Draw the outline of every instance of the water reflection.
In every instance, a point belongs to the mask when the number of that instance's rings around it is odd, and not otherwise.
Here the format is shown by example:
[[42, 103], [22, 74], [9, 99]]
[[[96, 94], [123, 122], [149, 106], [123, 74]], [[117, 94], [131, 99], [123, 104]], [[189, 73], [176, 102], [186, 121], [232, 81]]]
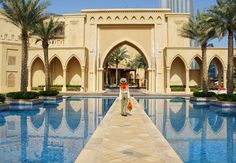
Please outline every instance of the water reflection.
[[38, 108], [32, 111], [25, 110], [17, 111], [8, 111], [0, 112], [0, 157], [2, 162], [73, 162], [88, 140], [114, 101], [114, 99], [90, 98], [88, 99], [64, 100], [56, 105], [51, 105], [38, 106]]
[[187, 100], [181, 100], [177, 99], [172, 100], [168, 99], [138, 99], [139, 103], [142, 105], [149, 116], [152, 120], [156, 117], [154, 123], [157, 127], [162, 133], [171, 145], [184, 161], [188, 163], [197, 162], [201, 163], [210, 162], [219, 162], [221, 163], [226, 162], [231, 163], [236, 162], [236, 149], [235, 145], [236, 141], [236, 116], [233, 114], [224, 114], [218, 109], [215, 110], [206, 106], [193, 105]]

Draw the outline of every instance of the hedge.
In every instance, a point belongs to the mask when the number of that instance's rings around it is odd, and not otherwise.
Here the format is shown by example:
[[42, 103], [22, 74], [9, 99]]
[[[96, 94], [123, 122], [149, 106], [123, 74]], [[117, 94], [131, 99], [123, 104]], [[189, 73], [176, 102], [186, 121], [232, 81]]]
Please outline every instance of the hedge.
[[81, 85], [68, 85], [66, 86], [68, 91], [80, 91], [81, 87]]
[[173, 91], [185, 91], [185, 87], [187, 86], [183, 85], [172, 85], [170, 87], [172, 92]]
[[206, 92], [208, 93], [200, 92], [194, 92], [193, 95], [195, 97], [214, 97], [217, 95], [213, 92]]
[[0, 95], [0, 102], [5, 102], [5, 95], [1, 94]]
[[6, 97], [13, 99], [34, 99], [38, 98], [39, 94], [36, 92], [10, 92], [6, 94]]
[[40, 91], [39, 94], [41, 96], [56, 96], [60, 93], [56, 90], [50, 90], [48, 91]]
[[216, 96], [219, 101], [233, 101], [234, 102], [235, 101], [236, 103], [236, 94], [229, 95], [225, 94], [220, 94]]

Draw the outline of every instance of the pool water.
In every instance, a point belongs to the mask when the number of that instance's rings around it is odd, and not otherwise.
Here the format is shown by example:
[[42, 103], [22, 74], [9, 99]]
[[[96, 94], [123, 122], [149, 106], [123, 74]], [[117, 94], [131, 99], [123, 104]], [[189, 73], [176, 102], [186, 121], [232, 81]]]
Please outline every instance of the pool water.
[[0, 111], [0, 162], [43, 162], [74, 162], [77, 157], [105, 115], [115, 99], [113, 98], [74, 98], [72, 99], [68, 99], [56, 104], [50, 104], [38, 106], [32, 110]]
[[231, 163], [236, 162], [236, 115], [232, 113], [228, 114], [223, 113], [219, 108], [210, 108], [209, 106], [193, 105], [189, 100], [181, 99], [137, 99], [145, 111], [156, 126], [162, 133], [167, 140], [183, 161], [187, 163]]

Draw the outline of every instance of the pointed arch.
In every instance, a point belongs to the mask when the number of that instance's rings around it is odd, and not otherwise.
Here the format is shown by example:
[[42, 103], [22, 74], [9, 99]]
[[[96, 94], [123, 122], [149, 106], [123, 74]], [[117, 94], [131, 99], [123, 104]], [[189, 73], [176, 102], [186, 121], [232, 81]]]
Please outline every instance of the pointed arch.
[[191, 67], [192, 62], [196, 59], [200, 59], [198, 60], [202, 61], [202, 57], [198, 54], [197, 54], [193, 56], [190, 61], [188, 65], [188, 67]]
[[66, 76], [67, 74], [66, 80], [67, 78], [66, 84], [69, 85], [81, 85], [82, 83], [82, 77], [81, 79], [82, 74], [81, 65], [77, 57], [76, 56], [72, 56], [72, 58], [71, 56], [67, 62], [66, 67], [67, 72]]
[[132, 20], [136, 20], [138, 19], [134, 16], [130, 19]]
[[111, 52], [118, 47], [124, 45], [128, 45], [132, 47], [138, 51], [141, 55], [143, 55], [147, 64], [147, 67], [150, 67], [151, 63], [151, 61], [148, 55], [148, 54], [144, 48], [138, 43], [134, 41], [127, 38], [123, 38], [125, 39], [121, 39], [117, 41], [112, 44], [111, 45], [105, 52], [103, 56], [103, 58], [101, 58], [102, 67], [106, 66], [104, 65], [109, 53]]
[[224, 86], [223, 82], [224, 83], [226, 82], [223, 77], [225, 72], [224, 73], [225, 66], [223, 60], [218, 55], [214, 55], [216, 56], [212, 57], [209, 63], [208, 67], [208, 71], [210, 83], [210, 85], [216, 86], [214, 85], [223, 86]]
[[33, 61], [31, 67], [31, 75], [32, 87], [37, 87], [41, 85], [45, 85], [45, 80], [44, 75], [45, 77], [44, 68], [44, 64], [41, 58], [40, 57], [36, 57]]
[[202, 81], [201, 82], [202, 70], [202, 60], [200, 55], [197, 54], [193, 57], [192, 57], [188, 66], [189, 68], [189, 85], [192, 86], [197, 87], [195, 86], [200, 86]]
[[110, 16], [109, 15], [106, 19], [107, 21], [111, 21], [112, 20]]
[[28, 65], [28, 66], [31, 70], [32, 66], [32, 65], [37, 58], [39, 58], [44, 64], [44, 60], [40, 55], [36, 55], [33, 59], [32, 58]]
[[128, 17], [126, 16], [124, 16], [123, 20], [128, 20]]
[[152, 16], [151, 15], [148, 19], [148, 20], [152, 20], [153, 21], [154, 20]]
[[208, 63], [209, 63], [208, 67], [209, 67], [211, 62], [215, 59], [217, 59], [219, 62], [220, 60], [220, 62], [224, 69], [226, 66], [224, 63], [223, 59], [218, 55], [214, 55], [209, 61]]
[[170, 85], [175, 86], [185, 86], [186, 84], [186, 63], [181, 56], [177, 55], [171, 62], [170, 67]]
[[101, 15], [98, 19], [98, 21], [102, 21], [103, 19], [103, 17]]
[[95, 21], [95, 19], [96, 18], [92, 17], [90, 19], [91, 22]]
[[180, 58], [183, 63], [184, 63], [185, 69], [189, 66], [186, 65], [188, 65], [185, 60], [181, 55], [177, 54], [169, 63], [169, 67], [171, 67], [174, 60], [178, 58]]
[[64, 67], [67, 67], [70, 60], [74, 57], [78, 60], [79, 63], [82, 67], [82, 63], [83, 63], [79, 57], [76, 55], [74, 54], [70, 56], [66, 61]]
[[142, 16], [141, 15], [140, 20], [144, 21], [146, 19], [144, 18], [146, 17]]
[[115, 20], [120, 20], [119, 16], [117, 16], [116, 15]]
[[51, 84], [54, 85], [63, 85], [63, 65], [61, 61], [58, 57], [59, 56], [54, 55], [56, 56], [53, 56], [50, 60], [50, 68]]

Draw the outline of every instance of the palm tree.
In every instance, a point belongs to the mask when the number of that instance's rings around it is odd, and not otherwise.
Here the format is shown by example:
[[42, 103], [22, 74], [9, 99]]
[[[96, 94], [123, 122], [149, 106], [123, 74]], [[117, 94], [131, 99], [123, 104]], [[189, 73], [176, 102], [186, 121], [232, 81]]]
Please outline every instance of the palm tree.
[[34, 30], [32, 34], [37, 36], [39, 38], [35, 41], [37, 42], [41, 41], [42, 43], [43, 50], [44, 54], [44, 58], [45, 64], [44, 63], [45, 69], [45, 83], [46, 91], [50, 90], [50, 81], [49, 68], [48, 51], [49, 44], [49, 40], [54, 39], [56, 36], [57, 32], [63, 29], [63, 25], [57, 21], [54, 21], [52, 16], [48, 21], [42, 21], [39, 23], [35, 25]]
[[235, 30], [236, 32], [236, 13], [235, 15], [236, 7], [236, 0], [217, 0], [217, 4], [209, 8], [208, 11], [209, 12], [207, 20], [209, 24], [210, 23], [213, 24], [211, 28], [214, 28], [219, 38], [222, 38], [227, 35], [228, 37], [228, 56], [227, 75], [227, 94], [232, 94], [233, 92], [234, 87], [233, 78], [233, 51], [234, 43], [233, 34]]
[[131, 68], [137, 69], [141, 68], [146, 69], [146, 63], [145, 59], [141, 54], [137, 54], [135, 58], [128, 63], [127, 66]]
[[108, 57], [107, 60], [108, 64], [113, 66], [114, 64], [116, 67], [116, 85], [118, 85], [118, 65], [119, 63], [127, 58], [129, 58], [128, 53], [127, 55], [127, 51], [125, 47], [121, 48], [123, 47], [119, 47], [117, 48], [113, 51], [112, 52]]
[[0, 12], [13, 24], [20, 28], [21, 31], [22, 49], [21, 72], [21, 85], [20, 90], [23, 91], [27, 91], [27, 83], [28, 79], [27, 75], [28, 75], [27, 71], [28, 53], [28, 45], [29, 33], [36, 24], [37, 24], [44, 19], [45, 19], [45, 14], [44, 16], [43, 12], [49, 4], [47, 1], [43, 2], [40, 2], [40, 0], [3, 0], [3, 5], [2, 3], [3, 8]]
[[189, 38], [196, 41], [201, 45], [202, 55], [202, 82], [203, 92], [206, 93], [208, 92], [208, 71], [206, 57], [207, 46], [209, 41], [215, 37], [215, 32], [214, 30], [210, 28], [210, 24], [208, 23], [206, 23], [206, 14], [204, 13], [200, 13], [199, 10], [197, 14], [195, 17], [191, 17], [188, 22], [184, 24], [180, 32], [183, 37]]

